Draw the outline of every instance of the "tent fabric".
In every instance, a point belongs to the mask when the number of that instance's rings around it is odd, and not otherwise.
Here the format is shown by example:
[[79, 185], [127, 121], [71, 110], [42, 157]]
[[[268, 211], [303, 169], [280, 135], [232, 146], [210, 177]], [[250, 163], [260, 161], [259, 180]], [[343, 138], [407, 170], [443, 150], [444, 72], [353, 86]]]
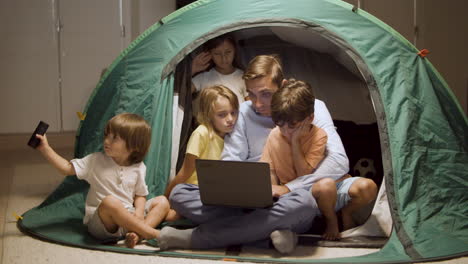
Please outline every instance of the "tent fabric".
[[[388, 241], [380, 251], [364, 256], [333, 259], [284, 259], [231, 257], [243, 261], [280, 262], [375, 263], [400, 263], [443, 259], [468, 255], [468, 195], [466, 191], [468, 184], [468, 120], [448, 86], [428, 60], [417, 55], [418, 50], [394, 30], [371, 15], [339, 0], [275, 0], [263, 1], [241, 0], [200, 0], [167, 16], [139, 36], [114, 62], [96, 87], [85, 109], [86, 119], [80, 123], [76, 138], [75, 156], [79, 158], [102, 149], [102, 135], [105, 124], [113, 115], [124, 111], [138, 113], [150, 122], [153, 129], [150, 153], [145, 160], [148, 170], [146, 179], [150, 189], [150, 197], [163, 193], [171, 170], [174, 86], [177, 65], [190, 53], [210, 38], [232, 31], [267, 26], [302, 28], [324, 36], [339, 47], [353, 62], [369, 90], [379, 127], [387, 198], [394, 227]], [[203, 258], [215, 258], [214, 256], [168, 252], [130, 250], [100, 244], [87, 234], [81, 222], [84, 212], [84, 202], [88, 186], [70, 175], [41, 205], [26, 212], [18, 223], [21, 230], [54, 242], [87, 248], [144, 254], [158, 254], [169, 256]]]

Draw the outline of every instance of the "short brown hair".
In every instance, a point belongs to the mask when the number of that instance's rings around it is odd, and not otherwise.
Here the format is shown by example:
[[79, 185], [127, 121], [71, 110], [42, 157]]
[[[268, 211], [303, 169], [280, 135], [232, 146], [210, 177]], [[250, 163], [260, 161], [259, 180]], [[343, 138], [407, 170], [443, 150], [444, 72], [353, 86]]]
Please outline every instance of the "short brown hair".
[[273, 94], [271, 104], [272, 118], [275, 124], [282, 127], [285, 124], [294, 124], [303, 121], [309, 116], [314, 113], [314, 109], [315, 97], [311, 86], [307, 83], [303, 81], [298, 81], [294, 79], [289, 79], [284, 85], [283, 87]]
[[115, 116], [107, 122], [104, 133], [105, 137], [109, 134], [117, 135], [125, 141], [127, 149], [131, 152], [127, 161], [131, 164], [135, 164], [141, 162], [144, 158], [148, 152], [151, 141], [151, 128], [149, 124], [140, 116], [136, 114], [130, 113], [122, 113]]
[[278, 55], [260, 55], [253, 58], [249, 63], [245, 72], [244, 71], [243, 80], [250, 80], [263, 77], [271, 77], [272, 82], [278, 85], [278, 87], [281, 87], [281, 84], [284, 78], [281, 61]]
[[216, 85], [204, 89], [201, 91], [199, 103], [199, 110], [197, 115], [197, 119], [198, 123], [206, 126], [210, 132], [210, 135], [214, 131], [214, 127], [212, 121], [214, 113], [214, 105], [218, 97], [225, 97], [230, 103], [234, 110], [238, 111], [239, 107], [239, 102], [237, 97], [235, 93], [228, 88], [222, 85]]

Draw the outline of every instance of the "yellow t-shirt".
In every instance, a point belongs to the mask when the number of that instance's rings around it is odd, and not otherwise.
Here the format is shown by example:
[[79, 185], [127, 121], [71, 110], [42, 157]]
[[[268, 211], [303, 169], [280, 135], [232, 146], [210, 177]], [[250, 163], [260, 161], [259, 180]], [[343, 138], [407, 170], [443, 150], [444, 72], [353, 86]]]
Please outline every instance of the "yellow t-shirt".
[[[212, 134], [210, 139], [210, 136], [207, 127], [203, 125], [199, 125], [194, 131], [191, 136], [187, 145], [186, 153], [188, 153], [196, 156], [200, 159], [204, 159], [219, 160], [224, 146], [224, 140], [218, 135], [214, 132]], [[196, 171], [195, 171], [185, 183], [198, 184], [198, 180]]]

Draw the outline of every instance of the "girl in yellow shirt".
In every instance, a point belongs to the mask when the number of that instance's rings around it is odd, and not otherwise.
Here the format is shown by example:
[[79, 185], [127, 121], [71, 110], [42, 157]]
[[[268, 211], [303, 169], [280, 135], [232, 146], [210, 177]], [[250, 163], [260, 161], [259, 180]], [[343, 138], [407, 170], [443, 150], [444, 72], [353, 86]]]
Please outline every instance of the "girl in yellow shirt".
[[186, 153], [182, 167], [173, 180], [169, 184], [166, 190], [165, 194], [168, 198], [174, 186], [180, 183], [185, 183], [198, 184], [197, 174], [195, 168], [195, 159], [210, 159], [217, 160], [221, 158], [221, 154], [224, 146], [224, 136], [232, 131], [237, 120], [239, 107], [238, 97], [230, 89], [222, 85], [217, 85], [202, 90], [199, 103], [199, 111], [197, 116], [197, 120], [200, 125], [195, 130], [192, 134], [188, 143]]

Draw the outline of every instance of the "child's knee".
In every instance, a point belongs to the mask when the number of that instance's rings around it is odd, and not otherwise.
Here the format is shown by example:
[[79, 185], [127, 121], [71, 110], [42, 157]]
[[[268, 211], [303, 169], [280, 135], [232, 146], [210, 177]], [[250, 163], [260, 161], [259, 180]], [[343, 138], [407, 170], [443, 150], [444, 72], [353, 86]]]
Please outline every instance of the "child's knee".
[[111, 195], [108, 195], [102, 200], [98, 208], [99, 211], [102, 212], [109, 212], [118, 210], [121, 206], [123, 209], [123, 206], [120, 200], [115, 197]]
[[168, 199], [172, 205], [173, 200], [177, 200], [177, 197], [184, 194], [185, 192], [185, 188], [184, 190], [185, 184], [179, 184], [175, 185], [170, 194], [168, 198]]
[[103, 200], [102, 199], [101, 206], [112, 207], [113, 207], [121, 203], [120, 200], [115, 197], [111, 195], [107, 195]]
[[337, 194], [336, 184], [334, 180], [330, 178], [324, 178], [313, 184], [312, 193], [314, 197], [314, 198], [318, 199], [320, 197], [325, 195], [329, 197]]
[[349, 191], [350, 196], [353, 197], [357, 197], [357, 196], [361, 197], [365, 199], [371, 199], [371, 200], [375, 199], [375, 198], [377, 194], [377, 186], [373, 180], [365, 178], [360, 178], [353, 183]]
[[168, 200], [165, 196], [161, 195], [162, 196], [158, 196], [152, 199], [151, 209], [154, 208], [158, 208], [158, 210], [167, 211], [171, 210], [170, 209], [170, 205]]
[[171, 209], [169, 209], [165, 219], [165, 221], [175, 221], [181, 219], [181, 217], [175, 210]]

